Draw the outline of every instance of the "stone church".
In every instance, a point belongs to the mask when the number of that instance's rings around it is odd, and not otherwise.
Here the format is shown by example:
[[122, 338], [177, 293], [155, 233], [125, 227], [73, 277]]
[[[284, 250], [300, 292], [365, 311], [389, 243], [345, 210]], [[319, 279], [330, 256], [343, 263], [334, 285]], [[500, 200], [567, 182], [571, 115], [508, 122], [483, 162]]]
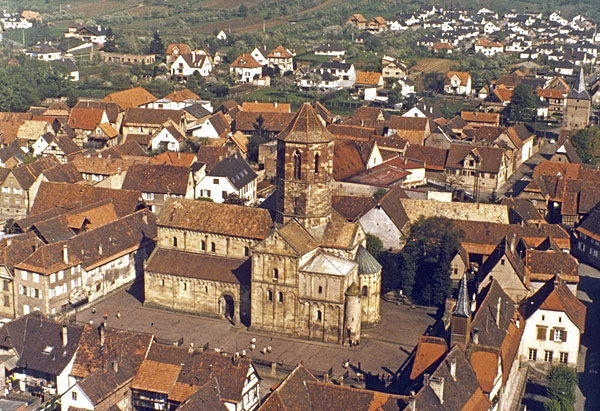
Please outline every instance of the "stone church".
[[567, 95], [564, 112], [563, 125], [564, 128], [570, 130], [577, 130], [588, 127], [590, 121], [591, 105], [591, 97], [586, 89], [583, 68], [581, 68], [573, 85]]
[[290, 123], [277, 137], [276, 192], [266, 203], [274, 204], [269, 210], [180, 199], [170, 200], [158, 218], [158, 246], [149, 259], [145, 272], [145, 304], [180, 311], [225, 317], [234, 322], [240, 321], [258, 331], [335, 343], [357, 343], [360, 338], [361, 327], [374, 327], [380, 320], [381, 267], [364, 247], [366, 235], [360, 224], [348, 222], [331, 208], [331, 192], [334, 140], [310, 105], [304, 104]]

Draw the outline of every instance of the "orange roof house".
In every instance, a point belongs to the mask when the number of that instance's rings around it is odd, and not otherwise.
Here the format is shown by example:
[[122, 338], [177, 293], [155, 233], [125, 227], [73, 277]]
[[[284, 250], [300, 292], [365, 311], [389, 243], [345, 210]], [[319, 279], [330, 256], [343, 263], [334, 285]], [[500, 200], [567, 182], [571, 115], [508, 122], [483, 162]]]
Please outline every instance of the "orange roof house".
[[124, 109], [138, 107], [157, 100], [157, 98], [145, 89], [141, 87], [136, 87], [131, 89], [120, 91], [107, 95], [103, 100], [103, 102], [114, 102], [118, 104]]

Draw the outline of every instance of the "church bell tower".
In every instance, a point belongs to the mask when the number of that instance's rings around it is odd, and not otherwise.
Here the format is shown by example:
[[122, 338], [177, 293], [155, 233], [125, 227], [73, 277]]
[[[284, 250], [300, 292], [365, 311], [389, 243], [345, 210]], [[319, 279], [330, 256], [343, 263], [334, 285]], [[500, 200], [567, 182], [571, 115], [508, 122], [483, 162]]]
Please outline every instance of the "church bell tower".
[[277, 136], [276, 204], [276, 222], [285, 223], [291, 219], [295, 219], [307, 229], [311, 229], [324, 226], [330, 221], [331, 211], [331, 195], [330, 184], [333, 165], [334, 145], [334, 137], [324, 126], [315, 111], [309, 103], [304, 103], [288, 126]]

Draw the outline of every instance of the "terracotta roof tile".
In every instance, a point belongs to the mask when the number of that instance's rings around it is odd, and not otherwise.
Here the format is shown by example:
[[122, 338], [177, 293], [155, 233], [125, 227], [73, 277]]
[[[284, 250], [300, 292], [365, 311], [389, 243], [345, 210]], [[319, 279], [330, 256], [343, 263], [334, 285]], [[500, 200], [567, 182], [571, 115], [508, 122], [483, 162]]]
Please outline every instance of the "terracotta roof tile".
[[122, 189], [129, 190], [135, 190], [147, 193], [160, 193], [167, 194], [167, 193], [184, 196], [187, 195], [190, 178], [190, 170], [188, 167], [174, 166], [166, 164], [134, 164], [129, 167], [122, 185]]
[[106, 96], [103, 100], [103, 102], [115, 102], [120, 106], [125, 109], [139, 106], [158, 100], [155, 96], [141, 87], [136, 87], [131, 89], [130, 89], [112, 93]]
[[264, 209], [241, 206], [180, 199], [170, 199], [165, 205], [158, 218], [158, 225], [192, 230], [202, 232], [207, 232], [261, 240], [267, 237], [271, 232], [272, 222], [269, 212]]
[[304, 103], [289, 124], [277, 135], [277, 139], [287, 142], [302, 143], [326, 143], [334, 140], [333, 136], [324, 126], [315, 111], [309, 103]]
[[86, 108], [72, 108], [69, 118], [68, 125], [74, 129], [80, 129], [88, 131], [93, 131], [101, 124], [104, 113], [104, 110], [100, 109]]
[[376, 204], [372, 197], [362, 197], [340, 196], [332, 196], [332, 206], [336, 211], [350, 222], [354, 222], [364, 215], [364, 214], [372, 209]]
[[242, 102], [241, 110], [251, 112], [258, 112], [262, 113], [266, 112], [291, 113], [291, 105], [288, 103], [282, 103], [254, 102]]
[[271, 132], [280, 132], [293, 120], [295, 113], [264, 112], [257, 112], [241, 111], [236, 114], [235, 127], [236, 130], [248, 133], [254, 133], [255, 131], [254, 124], [256, 124], [259, 117], [262, 117], [264, 121], [263, 126], [265, 129]]
[[448, 347], [444, 339], [436, 337], [425, 336], [421, 336], [417, 345], [414, 360], [409, 379], [414, 380], [422, 376], [422, 374], [435, 364], [443, 357], [448, 349]]
[[470, 362], [476, 375], [482, 390], [486, 393], [490, 393], [493, 391], [495, 379], [498, 371], [499, 356], [496, 352], [485, 350], [478, 350], [471, 354]]
[[580, 330], [582, 334], [585, 330], [586, 314], [586, 306], [578, 299], [562, 281], [549, 280], [528, 299], [526, 303], [522, 306], [525, 317], [528, 318], [539, 309], [564, 312], [569, 318]]
[[134, 379], [131, 384], [131, 389], [135, 389], [159, 393], [168, 395], [173, 388], [182, 369], [182, 365], [178, 365], [170, 364], [148, 360], [147, 359], [142, 362]]
[[260, 63], [256, 61], [252, 55], [248, 53], [243, 53], [235, 59], [233, 63], [231, 63], [230, 67], [241, 68], [258, 68], [263, 66]]

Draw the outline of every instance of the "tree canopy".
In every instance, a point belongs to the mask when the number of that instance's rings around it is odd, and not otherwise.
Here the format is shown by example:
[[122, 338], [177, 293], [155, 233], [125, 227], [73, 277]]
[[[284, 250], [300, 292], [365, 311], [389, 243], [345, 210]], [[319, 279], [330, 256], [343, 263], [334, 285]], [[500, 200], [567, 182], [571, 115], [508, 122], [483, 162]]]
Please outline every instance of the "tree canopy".
[[411, 298], [415, 303], [431, 306], [442, 306], [449, 295], [451, 287], [450, 276], [450, 268], [451, 262], [457, 252], [462, 232], [455, 227], [450, 220], [441, 217], [421, 218], [410, 226], [408, 238], [405, 246], [399, 254], [393, 256], [383, 252], [380, 262], [383, 266], [384, 284], [385, 288], [401, 289], [404, 295]]
[[165, 47], [162, 38], [161, 38], [158, 30], [157, 29], [154, 33], [153, 38], [149, 44], [148, 48], [148, 52], [149, 54], [153, 54], [161, 56], [164, 55], [165, 51]]
[[596, 126], [594, 126], [589, 128], [580, 130], [570, 137], [570, 142], [575, 148], [579, 156], [584, 163], [598, 165], [600, 164], [600, 129]]
[[521, 84], [514, 89], [510, 103], [505, 110], [506, 112], [506, 118], [511, 121], [530, 121], [534, 119], [536, 115], [537, 102], [532, 89], [529, 85]]
[[544, 404], [544, 408], [548, 411], [573, 411], [575, 408], [577, 377], [577, 373], [575, 369], [563, 364], [552, 366], [547, 376], [547, 392], [549, 400]]

